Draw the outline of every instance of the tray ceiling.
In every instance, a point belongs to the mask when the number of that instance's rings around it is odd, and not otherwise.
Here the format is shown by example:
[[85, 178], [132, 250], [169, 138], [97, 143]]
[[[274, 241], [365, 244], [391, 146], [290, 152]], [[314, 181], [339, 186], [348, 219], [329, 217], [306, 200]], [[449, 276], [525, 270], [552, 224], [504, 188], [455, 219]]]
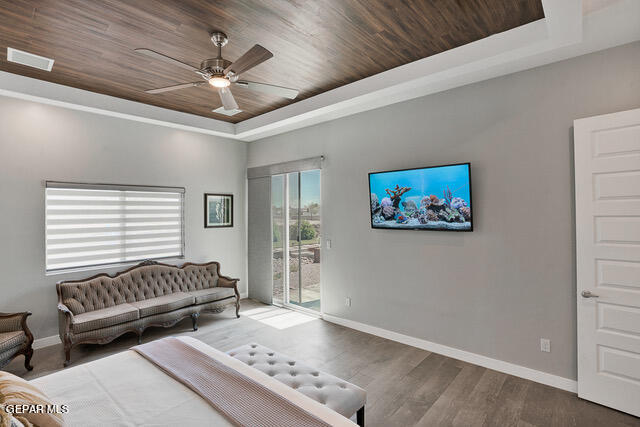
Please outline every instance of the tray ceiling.
[[[99, 1], [41, 0], [0, 3], [0, 70], [174, 110], [236, 123], [370, 76], [543, 18], [541, 0], [455, 0], [431, 1], [355, 0], [283, 1], [279, 0], [189, 1], [149, 1], [131, 2], [111, 0]], [[146, 89], [199, 80], [193, 72], [134, 53], [135, 48], [148, 48], [196, 66], [204, 59], [215, 57], [215, 49], [209, 40], [209, 32], [222, 30], [230, 37], [222, 56], [233, 61], [257, 43], [274, 52], [273, 58], [242, 75], [244, 79], [300, 89], [300, 95], [293, 101], [234, 87], [233, 93], [243, 112], [231, 117], [213, 113], [221, 104], [217, 93], [209, 87], [197, 87], [156, 95], [143, 93]], [[53, 71], [46, 72], [6, 62], [6, 47], [11, 47], [55, 59]]]

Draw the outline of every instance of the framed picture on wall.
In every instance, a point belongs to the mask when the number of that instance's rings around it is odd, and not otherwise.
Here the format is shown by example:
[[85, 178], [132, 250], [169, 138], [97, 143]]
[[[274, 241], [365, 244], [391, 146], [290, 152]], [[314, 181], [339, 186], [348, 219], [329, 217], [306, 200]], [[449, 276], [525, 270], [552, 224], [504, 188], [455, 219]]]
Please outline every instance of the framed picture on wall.
[[206, 193], [204, 196], [204, 204], [205, 228], [233, 227], [233, 194], [216, 194]]

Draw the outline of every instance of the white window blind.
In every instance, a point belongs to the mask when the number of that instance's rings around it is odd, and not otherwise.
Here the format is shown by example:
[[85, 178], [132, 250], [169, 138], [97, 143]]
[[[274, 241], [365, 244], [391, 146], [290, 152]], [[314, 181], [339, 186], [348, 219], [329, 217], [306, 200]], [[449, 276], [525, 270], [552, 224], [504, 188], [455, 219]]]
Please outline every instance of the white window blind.
[[47, 182], [45, 191], [46, 223], [46, 271], [51, 272], [133, 262], [148, 259], [184, 257], [184, 188], [148, 187]]

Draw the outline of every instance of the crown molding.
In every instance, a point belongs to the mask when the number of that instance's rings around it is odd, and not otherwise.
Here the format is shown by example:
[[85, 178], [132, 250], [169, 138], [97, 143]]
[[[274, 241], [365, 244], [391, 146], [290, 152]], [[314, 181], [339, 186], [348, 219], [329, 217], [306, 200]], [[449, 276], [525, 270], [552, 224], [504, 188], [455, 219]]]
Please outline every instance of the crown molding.
[[200, 116], [180, 112], [79, 89], [19, 75], [0, 71], [0, 95], [71, 109], [147, 123], [201, 133], [225, 137], [233, 137], [235, 129], [233, 124]]

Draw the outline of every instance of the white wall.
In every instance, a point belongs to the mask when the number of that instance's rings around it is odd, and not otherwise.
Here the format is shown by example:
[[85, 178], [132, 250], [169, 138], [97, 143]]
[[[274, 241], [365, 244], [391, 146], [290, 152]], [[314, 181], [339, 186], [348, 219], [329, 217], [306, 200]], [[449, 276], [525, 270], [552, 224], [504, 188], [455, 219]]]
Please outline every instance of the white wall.
[[[9, 312], [28, 310], [35, 314], [28, 322], [37, 338], [57, 335], [57, 324], [55, 283], [60, 280], [87, 277], [102, 271], [113, 273], [124, 267], [52, 276], [45, 276], [44, 223], [44, 180], [185, 187], [185, 224], [186, 252], [184, 260], [168, 260], [169, 263], [220, 261], [222, 274], [240, 278], [241, 292], [246, 292], [245, 182], [246, 162], [246, 143], [215, 137], [8, 98], [0, 97], [0, 291], [0, 311]], [[204, 229], [203, 196], [205, 192], [234, 193], [234, 228]]]
[[[332, 249], [324, 251], [322, 260], [323, 306], [326, 313], [569, 378], [576, 379], [575, 269], [572, 155], [572, 125], [573, 119], [640, 107], [640, 42], [456, 89], [265, 139], [248, 146], [248, 167], [322, 155], [326, 156], [322, 174], [323, 235], [333, 241]], [[472, 163], [474, 231], [470, 233], [374, 230], [370, 229], [367, 172], [462, 162]], [[552, 340], [552, 353], [539, 352], [541, 336]], [[352, 307], [345, 307], [345, 297], [352, 297]]]

